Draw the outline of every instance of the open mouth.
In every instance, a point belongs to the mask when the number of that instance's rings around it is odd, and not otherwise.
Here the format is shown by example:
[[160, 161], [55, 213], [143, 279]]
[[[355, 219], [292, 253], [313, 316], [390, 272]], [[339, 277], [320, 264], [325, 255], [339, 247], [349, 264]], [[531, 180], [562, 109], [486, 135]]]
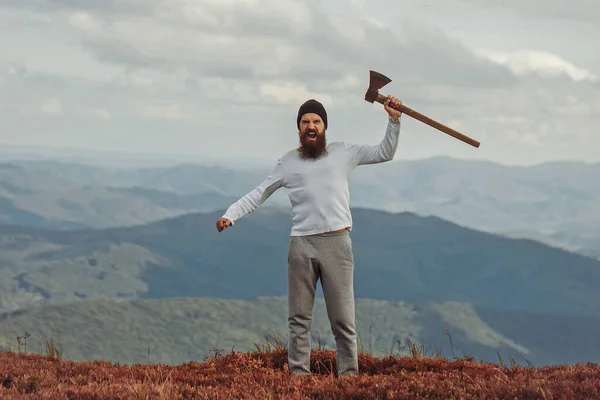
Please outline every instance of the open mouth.
[[311, 139], [315, 139], [317, 136], [317, 134], [312, 132], [308, 132], [310, 133], [307, 133], [307, 137]]

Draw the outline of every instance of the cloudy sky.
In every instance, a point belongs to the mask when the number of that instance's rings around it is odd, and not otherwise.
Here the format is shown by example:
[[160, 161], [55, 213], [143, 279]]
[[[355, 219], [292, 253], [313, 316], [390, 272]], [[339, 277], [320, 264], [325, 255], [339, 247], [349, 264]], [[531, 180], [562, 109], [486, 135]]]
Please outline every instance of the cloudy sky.
[[441, 155], [462, 158], [479, 158], [507, 164], [529, 164], [552, 160], [600, 161], [600, 56], [595, 38], [600, 36], [600, 1], [580, 0], [576, 3], [553, 0], [346, 0], [101, 0], [1, 0], [0, 5], [0, 145], [34, 145], [142, 152], [265, 158], [269, 162], [297, 144], [296, 115], [299, 104], [312, 97], [324, 102], [329, 114], [328, 139], [375, 144], [382, 138], [387, 120], [382, 106], [363, 101], [371, 68], [393, 79], [381, 92], [399, 97], [406, 105], [482, 142], [478, 150], [405, 115], [397, 159], [410, 159]]

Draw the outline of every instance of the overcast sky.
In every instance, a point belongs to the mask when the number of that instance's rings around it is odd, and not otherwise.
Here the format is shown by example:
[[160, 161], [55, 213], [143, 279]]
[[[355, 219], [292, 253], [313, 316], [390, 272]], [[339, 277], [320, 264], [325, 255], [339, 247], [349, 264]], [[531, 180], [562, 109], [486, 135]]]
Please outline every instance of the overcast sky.
[[600, 55], [595, 38], [600, 37], [600, 2], [596, 0], [561, 1], [555, 0], [352, 0], [348, 1], [238, 0], [2, 0], [0, 4], [0, 145], [40, 145], [142, 152], [222, 155], [228, 157], [261, 157], [270, 162], [298, 143], [295, 121], [299, 104], [312, 97], [324, 103], [329, 113], [328, 140], [375, 144], [382, 138], [387, 121], [383, 106], [363, 101], [371, 68], [393, 79], [381, 92], [399, 97], [408, 106], [482, 142], [478, 150], [404, 115], [397, 159], [410, 159], [441, 155], [460, 158], [479, 158], [507, 164], [529, 164], [552, 160], [600, 161]]

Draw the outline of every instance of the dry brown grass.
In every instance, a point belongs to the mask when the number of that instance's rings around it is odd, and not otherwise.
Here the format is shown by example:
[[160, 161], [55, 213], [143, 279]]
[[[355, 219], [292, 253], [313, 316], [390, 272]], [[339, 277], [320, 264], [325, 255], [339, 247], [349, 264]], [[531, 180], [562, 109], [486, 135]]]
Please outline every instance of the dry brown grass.
[[107, 362], [75, 362], [42, 355], [8, 352], [0, 354], [0, 398], [8, 400], [17, 399], [247, 399], [394, 399], [416, 398], [439, 399], [503, 398], [536, 399], [567, 399], [600, 398], [600, 369], [595, 363], [537, 368], [514, 365], [510, 367], [474, 361], [470, 358], [450, 360], [420, 355], [418, 347], [413, 347], [414, 354], [405, 357], [393, 356], [378, 358], [361, 352], [359, 359], [360, 376], [338, 378], [335, 373], [335, 351], [314, 349], [311, 358], [313, 376], [303, 377], [289, 374], [287, 367], [287, 352], [282, 343], [275, 341], [272, 345], [250, 353], [216, 351], [202, 362], [192, 362], [177, 366], [150, 364], [123, 366]]

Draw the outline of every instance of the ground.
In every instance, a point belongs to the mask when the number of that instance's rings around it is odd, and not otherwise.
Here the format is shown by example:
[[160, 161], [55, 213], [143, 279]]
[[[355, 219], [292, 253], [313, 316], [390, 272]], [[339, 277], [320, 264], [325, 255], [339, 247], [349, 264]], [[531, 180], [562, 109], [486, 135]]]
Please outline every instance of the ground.
[[305, 399], [468, 399], [476, 398], [531, 399], [583, 399], [600, 398], [600, 367], [595, 364], [581, 364], [535, 368], [517, 365], [505, 366], [480, 362], [467, 358], [453, 360], [417, 356], [377, 358], [361, 353], [359, 361], [360, 373], [358, 377], [336, 377], [335, 372], [335, 352], [328, 350], [314, 350], [311, 359], [312, 376], [292, 376], [287, 369], [287, 351], [283, 349], [242, 353], [233, 350], [215, 354], [201, 362], [192, 362], [174, 366], [157, 364], [121, 365], [104, 361], [88, 362], [75, 362], [41, 355], [10, 352], [0, 353], [0, 398], [7, 400], [18, 399]]

